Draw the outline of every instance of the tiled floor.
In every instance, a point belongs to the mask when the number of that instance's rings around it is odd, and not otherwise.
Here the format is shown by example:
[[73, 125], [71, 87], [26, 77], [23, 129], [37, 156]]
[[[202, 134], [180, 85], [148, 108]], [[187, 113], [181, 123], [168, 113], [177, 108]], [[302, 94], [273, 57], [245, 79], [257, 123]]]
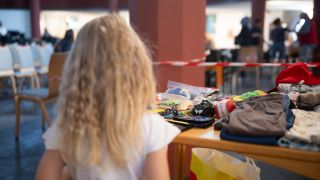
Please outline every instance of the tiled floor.
[[[14, 137], [15, 119], [15, 115], [14, 111], [15, 109], [13, 101], [11, 99], [0, 97], [0, 180], [13, 180], [17, 179], [26, 180], [30, 180], [34, 179], [35, 172], [40, 159], [44, 151], [44, 146], [41, 138], [43, 131], [41, 128], [41, 114], [38, 106], [27, 102], [23, 104], [22, 108], [20, 140], [16, 141]], [[280, 179], [288, 179], [293, 180], [308, 179], [303, 177], [269, 165], [257, 162], [258, 166], [262, 168], [261, 175], [262, 179], [271, 179], [275, 180]], [[247, 73], [245, 78], [241, 80], [241, 85], [239, 86], [238, 93], [254, 90], [253, 79], [254, 75]], [[273, 80], [266, 75], [261, 82], [261, 89], [267, 90], [273, 87]], [[51, 116], [54, 116], [54, 105], [49, 106]]]

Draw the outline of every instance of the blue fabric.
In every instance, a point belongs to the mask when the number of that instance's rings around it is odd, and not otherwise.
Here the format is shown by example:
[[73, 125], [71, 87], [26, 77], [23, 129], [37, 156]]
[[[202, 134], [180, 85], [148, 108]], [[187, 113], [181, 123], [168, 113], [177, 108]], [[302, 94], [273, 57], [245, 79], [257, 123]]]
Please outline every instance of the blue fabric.
[[294, 122], [295, 118], [295, 117], [291, 109], [289, 108], [290, 104], [290, 99], [288, 95], [286, 93], [284, 96], [285, 105], [284, 108], [285, 106], [286, 119], [287, 123], [286, 128], [288, 130], [293, 127]]
[[272, 46], [271, 47], [271, 58], [274, 60], [276, 57], [277, 53], [279, 53], [279, 59], [281, 59], [281, 60], [285, 58], [285, 46], [284, 42], [274, 42]]
[[285, 34], [287, 30], [287, 29], [280, 27], [282, 26], [278, 26], [274, 28], [271, 32], [271, 38], [274, 43], [284, 43], [285, 39]]
[[277, 145], [277, 137], [273, 136], [242, 136], [229, 134], [227, 133], [222, 129], [220, 133], [220, 138], [224, 140], [227, 140], [241, 142], [254, 144], [269, 145]]

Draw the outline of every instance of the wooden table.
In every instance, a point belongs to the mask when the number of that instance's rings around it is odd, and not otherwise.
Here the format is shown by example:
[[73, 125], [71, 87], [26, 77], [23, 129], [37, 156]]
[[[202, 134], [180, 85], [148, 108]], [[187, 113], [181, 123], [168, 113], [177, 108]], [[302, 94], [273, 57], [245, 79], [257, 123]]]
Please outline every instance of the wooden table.
[[257, 160], [262, 161], [287, 170], [306, 176], [316, 179], [320, 179], [320, 152], [315, 152], [292, 149], [275, 146], [269, 146], [241, 143], [230, 141], [220, 140], [219, 131], [213, 131], [212, 127], [205, 129], [191, 129], [183, 132], [174, 139], [173, 143], [176, 144], [174, 151], [175, 153], [175, 157], [174, 161], [175, 165], [174, 172], [174, 180], [179, 180], [184, 178], [185, 172], [185, 165], [186, 146], [188, 145], [196, 147], [201, 147], [236, 152], [247, 156]]

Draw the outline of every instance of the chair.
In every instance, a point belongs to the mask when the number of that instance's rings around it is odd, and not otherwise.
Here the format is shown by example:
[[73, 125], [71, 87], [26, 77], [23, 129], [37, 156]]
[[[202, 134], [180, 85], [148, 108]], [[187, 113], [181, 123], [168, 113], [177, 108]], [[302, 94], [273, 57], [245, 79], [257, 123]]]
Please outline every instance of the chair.
[[21, 92], [16, 95], [16, 129], [15, 134], [16, 138], [19, 138], [20, 124], [20, 107], [22, 100], [26, 100], [38, 103], [40, 105], [42, 113], [42, 128], [45, 128], [45, 122], [47, 121], [49, 127], [51, 125], [51, 121], [47, 110], [46, 105], [49, 102], [51, 102], [57, 98], [58, 96], [59, 85], [63, 69], [64, 64], [66, 57], [66, 53], [56, 53], [51, 56], [51, 59], [49, 65], [48, 77], [49, 81], [49, 88], [37, 88], [25, 90]]
[[240, 68], [236, 70], [236, 71], [232, 73], [232, 78], [231, 80], [232, 88], [231, 90], [232, 94], [236, 94], [237, 92], [236, 90], [237, 86], [237, 82], [240, 72], [255, 72], [255, 81], [256, 89], [259, 89], [260, 87], [260, 67], [240, 67]]
[[[238, 76], [240, 72], [255, 72], [256, 75], [255, 78], [256, 89], [259, 89], [260, 85], [260, 68], [258, 67], [241, 67], [238, 69], [233, 73], [232, 74], [232, 88], [231, 90], [234, 95], [236, 93], [237, 83]], [[241, 47], [239, 51], [239, 55], [238, 60], [243, 63], [257, 63], [258, 59], [257, 52], [257, 48], [255, 47]]]
[[37, 45], [33, 45], [31, 46], [32, 48], [33, 54], [35, 58], [34, 59], [34, 63], [37, 68], [36, 70], [38, 74], [43, 75], [41, 74], [46, 74], [48, 73], [48, 69], [50, 58], [53, 52], [50, 50], [49, 45], [40, 45], [42, 46]]
[[0, 78], [4, 77], [8, 77], [11, 79], [13, 94], [14, 96], [16, 93], [16, 85], [14, 76], [15, 74], [12, 66], [13, 64], [13, 59], [11, 55], [10, 49], [6, 46], [0, 46]]
[[[14, 62], [13, 65], [14, 69], [16, 69], [15, 73], [15, 77], [16, 79], [28, 77], [31, 79], [31, 85], [34, 89], [34, 87], [39, 87], [39, 80], [35, 69], [34, 62], [34, 57], [30, 46], [25, 46], [15, 45], [11, 45], [10, 48]], [[20, 88], [18, 89], [21, 89], [21, 85]]]

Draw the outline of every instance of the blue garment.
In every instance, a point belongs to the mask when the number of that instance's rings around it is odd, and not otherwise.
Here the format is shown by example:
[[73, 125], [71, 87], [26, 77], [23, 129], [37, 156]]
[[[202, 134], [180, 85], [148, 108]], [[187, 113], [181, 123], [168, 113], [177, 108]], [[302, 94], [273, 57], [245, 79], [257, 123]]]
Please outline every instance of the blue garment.
[[271, 38], [274, 43], [276, 42], [280, 42], [284, 43], [285, 39], [285, 34], [287, 30], [286, 28], [282, 28], [281, 26], [278, 26], [274, 28], [271, 32]]
[[274, 42], [271, 47], [271, 58], [274, 60], [276, 57], [277, 53], [279, 53], [279, 56], [278, 56], [280, 60], [286, 59], [285, 58], [285, 46], [284, 42]]
[[288, 130], [293, 127], [294, 122], [295, 118], [295, 117], [291, 109], [289, 108], [290, 104], [290, 99], [288, 95], [286, 93], [284, 96], [284, 102], [285, 100], [284, 106], [286, 114], [286, 119], [287, 123], [286, 128]]
[[303, 25], [299, 31], [299, 33], [304, 34], [305, 34], [309, 33], [311, 29], [311, 25], [312, 23], [310, 19], [307, 20], [306, 19]]
[[220, 133], [220, 138], [224, 140], [227, 140], [241, 142], [254, 144], [269, 145], [277, 145], [277, 137], [275, 136], [242, 136], [229, 134], [227, 133], [222, 129]]

